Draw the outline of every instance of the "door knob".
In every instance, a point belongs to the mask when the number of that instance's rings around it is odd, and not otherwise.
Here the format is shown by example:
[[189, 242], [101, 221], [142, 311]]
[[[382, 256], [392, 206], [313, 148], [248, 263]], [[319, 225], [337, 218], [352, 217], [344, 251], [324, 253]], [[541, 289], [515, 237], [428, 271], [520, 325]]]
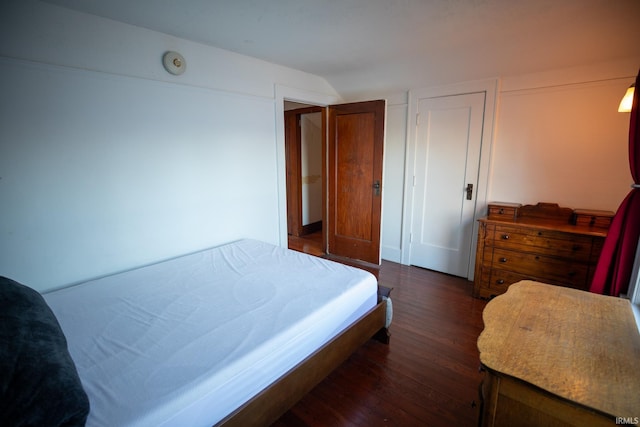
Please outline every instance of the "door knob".
[[466, 188], [466, 199], [468, 200], [472, 200], [473, 188], [473, 184], [469, 183]]
[[378, 180], [376, 180], [373, 184], [374, 193], [376, 196], [380, 195], [380, 181]]

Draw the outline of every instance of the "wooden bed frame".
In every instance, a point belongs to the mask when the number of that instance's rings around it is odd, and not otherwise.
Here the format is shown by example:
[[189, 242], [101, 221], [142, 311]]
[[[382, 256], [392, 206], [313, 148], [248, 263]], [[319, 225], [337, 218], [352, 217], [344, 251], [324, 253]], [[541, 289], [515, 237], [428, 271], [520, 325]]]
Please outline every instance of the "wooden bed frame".
[[[227, 427], [266, 426], [270, 425], [302, 398], [369, 339], [374, 337], [388, 345], [390, 335], [386, 326], [387, 300], [380, 297], [378, 304], [341, 333], [298, 364], [264, 390], [215, 425]], [[389, 296], [390, 289], [379, 286], [379, 295]]]

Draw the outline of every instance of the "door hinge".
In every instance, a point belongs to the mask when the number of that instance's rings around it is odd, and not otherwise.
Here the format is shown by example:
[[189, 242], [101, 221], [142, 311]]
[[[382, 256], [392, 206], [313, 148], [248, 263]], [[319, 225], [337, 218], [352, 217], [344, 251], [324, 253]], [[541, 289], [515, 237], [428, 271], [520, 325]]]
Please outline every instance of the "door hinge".
[[420, 113], [416, 113], [416, 126], [419, 126], [420, 122]]
[[416, 177], [417, 176], [413, 175], [412, 180], [412, 186], [415, 187], [416, 185]]
[[409, 243], [412, 243], [413, 239], [413, 235], [411, 232], [409, 235]]

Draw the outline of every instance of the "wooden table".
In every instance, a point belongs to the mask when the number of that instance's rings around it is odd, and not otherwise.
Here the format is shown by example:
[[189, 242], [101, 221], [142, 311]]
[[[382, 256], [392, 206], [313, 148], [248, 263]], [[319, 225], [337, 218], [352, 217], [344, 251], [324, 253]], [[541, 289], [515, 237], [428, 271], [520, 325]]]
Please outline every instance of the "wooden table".
[[489, 302], [483, 313], [485, 328], [478, 340], [481, 363], [486, 372], [482, 387], [483, 403], [481, 414], [481, 426], [592, 426], [640, 423], [640, 335], [628, 300], [593, 294], [588, 292], [530, 281], [522, 281], [509, 287], [508, 291]]

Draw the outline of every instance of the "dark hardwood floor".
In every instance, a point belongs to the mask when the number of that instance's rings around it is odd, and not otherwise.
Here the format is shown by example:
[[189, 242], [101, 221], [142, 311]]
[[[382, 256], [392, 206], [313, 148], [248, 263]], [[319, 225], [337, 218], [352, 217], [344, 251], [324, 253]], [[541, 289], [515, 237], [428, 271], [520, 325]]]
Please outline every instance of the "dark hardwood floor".
[[[379, 281], [382, 285], [394, 288], [391, 294], [394, 313], [389, 346], [370, 340], [275, 423], [274, 427], [375, 426], [476, 426], [478, 414], [478, 391], [481, 378], [476, 340], [483, 328], [482, 311], [486, 302], [472, 298], [472, 283], [467, 280], [419, 268], [383, 261], [379, 274]], [[289, 247], [304, 250], [292, 242]]]

